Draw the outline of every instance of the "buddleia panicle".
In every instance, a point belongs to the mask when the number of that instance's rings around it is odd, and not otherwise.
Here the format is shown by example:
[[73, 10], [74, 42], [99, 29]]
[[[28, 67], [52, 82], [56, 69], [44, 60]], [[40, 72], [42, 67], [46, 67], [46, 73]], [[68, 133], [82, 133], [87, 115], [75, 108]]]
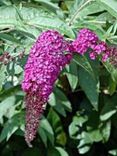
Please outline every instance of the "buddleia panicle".
[[39, 122], [40, 116], [42, 115], [45, 105], [47, 102], [50, 94], [52, 93], [54, 84], [58, 77], [61, 71], [64, 67], [65, 65], [69, 63], [72, 58], [72, 54], [69, 51], [69, 49], [68, 42], [64, 40], [63, 36], [61, 35], [56, 31], [52, 30], [48, 30], [48, 31], [43, 32], [38, 38], [31, 49], [30, 52], [24, 71], [24, 79], [22, 83], [22, 88], [26, 93], [25, 101], [26, 107], [26, 122], [25, 135], [25, 139], [29, 146], [31, 146], [31, 142], [35, 137]]

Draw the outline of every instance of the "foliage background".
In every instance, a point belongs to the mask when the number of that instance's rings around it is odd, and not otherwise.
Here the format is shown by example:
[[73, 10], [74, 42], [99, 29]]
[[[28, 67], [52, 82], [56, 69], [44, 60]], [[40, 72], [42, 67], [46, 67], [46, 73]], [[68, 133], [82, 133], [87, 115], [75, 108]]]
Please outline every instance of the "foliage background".
[[60, 32], [69, 40], [73, 40], [76, 36], [78, 30], [85, 27], [90, 29], [96, 32], [101, 40], [105, 41], [111, 45], [117, 45], [117, 0], [0, 0], [0, 54], [1, 56], [8, 52], [12, 59], [6, 58], [4, 62], [0, 62], [0, 133], [0, 155], [3, 156], [74, 156], [82, 155], [89, 156], [108, 156], [117, 155], [117, 87], [117, 69], [115, 68], [107, 62], [103, 64], [98, 60], [94, 61], [90, 60], [87, 55], [83, 56], [75, 55], [70, 65], [65, 68], [62, 72], [56, 83], [54, 90], [50, 97], [46, 110], [40, 122], [40, 125], [37, 136], [33, 143], [33, 148], [29, 148], [26, 144], [24, 138], [25, 111], [24, 102], [24, 94], [21, 89], [20, 85], [23, 77], [23, 70], [30, 48], [37, 37], [41, 32], [47, 29], [54, 29]]

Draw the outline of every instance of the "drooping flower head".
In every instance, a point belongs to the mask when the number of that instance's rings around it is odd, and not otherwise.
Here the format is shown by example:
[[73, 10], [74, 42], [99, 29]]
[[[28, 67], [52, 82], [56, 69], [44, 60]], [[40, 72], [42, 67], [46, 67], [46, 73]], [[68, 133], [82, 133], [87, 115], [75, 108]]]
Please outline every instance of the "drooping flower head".
[[82, 29], [81, 29], [78, 34], [77, 39], [75, 41], [74, 40], [72, 44], [74, 48], [74, 52], [75, 51], [80, 54], [82, 55], [87, 52], [88, 48], [92, 47], [96, 44], [98, 40], [98, 36], [92, 31], [86, 28]]
[[86, 28], [84, 28], [80, 30], [76, 39], [76, 40], [73, 41], [72, 44], [74, 52], [78, 53], [79, 54], [84, 55], [87, 51], [89, 55], [89, 57], [93, 60], [95, 60], [99, 55], [102, 59], [102, 62], [108, 61], [107, 60], [109, 57], [109, 52], [110, 50], [107, 45], [106, 42], [100, 41], [98, 37], [95, 32], [92, 31]]
[[52, 30], [49, 30], [44, 32], [40, 35], [35, 43], [31, 49], [30, 52], [24, 71], [24, 79], [22, 83], [22, 88], [26, 93], [25, 104], [26, 102], [26, 124], [25, 135], [25, 139], [29, 146], [31, 146], [30, 142], [34, 139], [38, 126], [40, 116], [42, 115], [44, 108], [45, 105], [48, 100], [49, 96], [53, 90], [53, 86], [61, 71], [65, 65], [69, 63], [72, 57], [71, 53], [69, 52], [63, 53], [66, 51], [68, 43], [64, 40], [63, 36], [61, 35], [56, 31]]

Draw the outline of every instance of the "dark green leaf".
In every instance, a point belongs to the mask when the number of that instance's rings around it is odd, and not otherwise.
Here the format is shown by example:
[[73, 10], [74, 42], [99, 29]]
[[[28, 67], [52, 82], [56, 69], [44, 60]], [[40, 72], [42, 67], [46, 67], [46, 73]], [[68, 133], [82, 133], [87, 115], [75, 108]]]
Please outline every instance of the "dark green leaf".
[[[20, 85], [16, 85], [18, 86], [15, 86], [9, 89], [5, 90], [4, 91], [0, 93], [0, 101], [5, 99], [10, 96], [18, 94], [21, 90], [21, 89]], [[23, 92], [22, 91], [22, 93], [23, 93]]]
[[24, 114], [20, 113], [19, 113], [15, 115], [6, 122], [0, 136], [0, 142], [4, 140], [6, 137], [7, 141], [11, 136], [14, 132], [15, 133], [18, 128], [20, 128], [20, 125], [21, 127], [23, 123], [24, 125]]
[[56, 112], [52, 109], [51, 108], [47, 117], [48, 120], [52, 127], [55, 132], [56, 133], [60, 133], [62, 129], [62, 127], [61, 123], [60, 118]]
[[85, 57], [87, 56], [82, 56], [77, 54], [77, 55], [74, 56], [73, 61], [77, 63], [77, 64], [83, 68], [88, 72], [89, 72], [91, 75], [93, 71], [91, 66], [87, 58]]
[[78, 82], [78, 73], [77, 64], [76, 63], [72, 61], [70, 64], [71, 65], [66, 66], [66, 74], [70, 85], [73, 91], [76, 89]]
[[97, 80], [92, 77], [91, 74], [90, 74], [82, 68], [79, 68], [79, 83], [81, 87], [90, 101], [93, 106], [97, 111], [98, 107], [98, 103], [99, 89], [98, 91], [99, 87], [99, 82], [97, 82]]
[[47, 147], [47, 136], [45, 130], [43, 128], [39, 127], [38, 130], [38, 134], [39, 132], [40, 137], [42, 140], [45, 146]]
[[57, 88], [55, 88], [54, 91], [50, 96], [49, 101], [48, 101], [50, 105], [54, 107], [54, 109], [58, 111], [61, 115], [66, 116], [66, 111], [65, 110], [71, 111], [72, 107], [71, 109], [71, 104], [64, 93], [59, 89]]
[[47, 152], [47, 156], [61, 156], [61, 155], [57, 149], [50, 147], [52, 148], [49, 148]]
[[28, 148], [24, 151], [23, 152], [22, 156], [43, 156], [43, 152], [41, 148], [41, 147], [36, 148], [38, 147], [34, 147], [32, 148]]
[[[46, 118], [43, 118], [40, 122], [40, 127], [39, 128], [40, 136], [44, 142], [45, 144], [46, 142], [46, 137], [47, 137], [52, 144], [53, 146], [54, 142], [54, 134], [53, 130], [51, 126]], [[41, 133], [42, 132], [44, 137], [45, 138], [42, 138]], [[45, 137], [44, 135], [44, 131], [45, 133], [46, 136]], [[41, 130], [41, 132], [40, 132], [40, 128]], [[43, 133], [42, 131], [43, 130]]]
[[113, 98], [109, 98], [105, 97], [104, 102], [105, 103], [104, 107], [103, 107], [100, 115], [100, 119], [103, 121], [107, 120], [113, 116], [111, 115], [114, 115], [117, 111], [116, 105], [117, 106], [116, 100], [117, 102], [117, 97], [115, 96], [111, 97]]

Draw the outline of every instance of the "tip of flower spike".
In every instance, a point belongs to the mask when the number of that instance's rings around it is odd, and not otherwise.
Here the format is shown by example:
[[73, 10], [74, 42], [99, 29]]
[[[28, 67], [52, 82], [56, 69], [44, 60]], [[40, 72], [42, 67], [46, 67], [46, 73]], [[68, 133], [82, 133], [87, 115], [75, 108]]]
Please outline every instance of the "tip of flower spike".
[[25, 100], [26, 108], [26, 119], [25, 134], [25, 139], [27, 143], [28, 146], [31, 147], [32, 147], [31, 143], [34, 139], [35, 138], [39, 123], [39, 120], [43, 112], [43, 108], [44, 102], [39, 98], [37, 94], [29, 93], [26, 96]]
[[26, 140], [25, 140], [29, 148], [32, 148], [33, 146], [31, 143]]
[[26, 133], [27, 131], [25, 133], [25, 140], [28, 146], [28, 147], [32, 148], [33, 146], [32, 147], [31, 141], [32, 141], [34, 137], [33, 137], [29, 134]]

